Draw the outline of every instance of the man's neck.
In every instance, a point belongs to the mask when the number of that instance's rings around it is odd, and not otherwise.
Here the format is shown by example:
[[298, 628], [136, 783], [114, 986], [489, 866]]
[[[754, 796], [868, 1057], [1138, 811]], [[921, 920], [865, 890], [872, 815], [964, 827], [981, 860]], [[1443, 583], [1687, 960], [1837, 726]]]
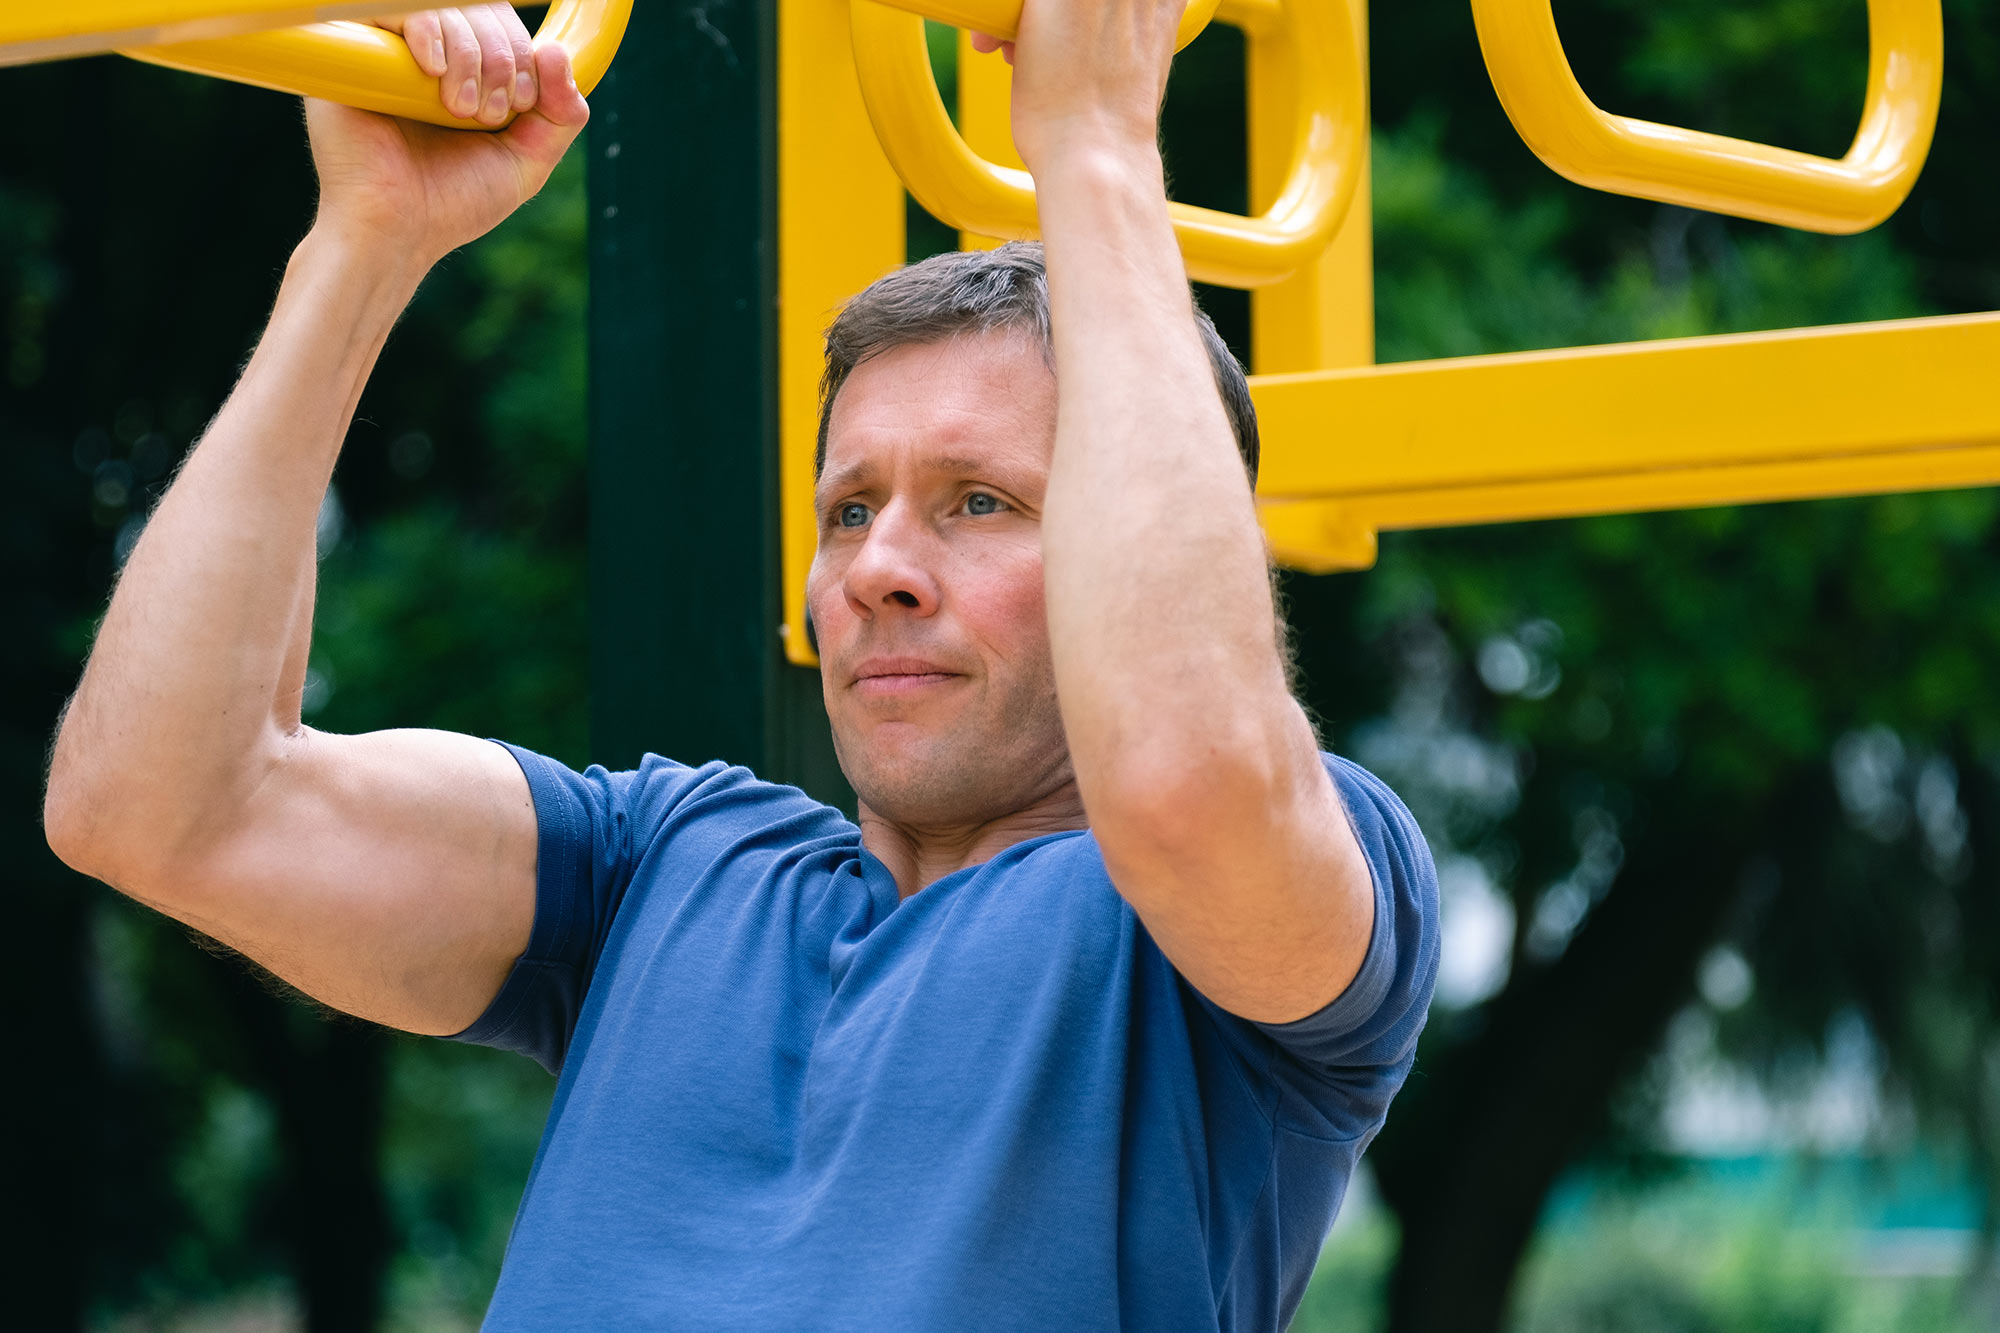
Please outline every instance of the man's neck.
[[863, 846], [883, 862], [896, 881], [901, 899], [961, 869], [984, 863], [1017, 843], [1048, 834], [1085, 829], [1087, 822], [1075, 784], [1071, 782], [1031, 806], [982, 823], [932, 828], [900, 824], [876, 813], [863, 802], [858, 810]]

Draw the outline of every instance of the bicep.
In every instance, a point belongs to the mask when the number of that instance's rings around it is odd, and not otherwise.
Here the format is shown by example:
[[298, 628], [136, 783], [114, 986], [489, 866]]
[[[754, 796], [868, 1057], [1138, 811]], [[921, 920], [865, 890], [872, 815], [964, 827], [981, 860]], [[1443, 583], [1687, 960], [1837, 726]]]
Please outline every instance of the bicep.
[[495, 743], [446, 732], [402, 729], [349, 737], [303, 730], [285, 741], [278, 757], [226, 828], [203, 840], [208, 850], [177, 897], [175, 915], [250, 957], [298, 989], [343, 1012], [409, 1031], [445, 1035], [467, 1027], [495, 996], [529, 940], [535, 912], [537, 821], [528, 784], [513, 756]]

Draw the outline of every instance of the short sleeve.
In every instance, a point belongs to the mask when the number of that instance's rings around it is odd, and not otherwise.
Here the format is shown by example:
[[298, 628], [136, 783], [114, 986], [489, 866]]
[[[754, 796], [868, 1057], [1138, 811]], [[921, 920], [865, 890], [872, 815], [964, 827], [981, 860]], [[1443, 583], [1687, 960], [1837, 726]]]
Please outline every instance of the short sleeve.
[[649, 754], [636, 771], [612, 773], [594, 765], [581, 774], [540, 754], [507, 745], [527, 778], [538, 821], [536, 908], [530, 943], [488, 1009], [453, 1040], [510, 1050], [533, 1058], [552, 1074], [560, 1068], [599, 955], [630, 882], [637, 857], [690, 807], [703, 787], [740, 772], [715, 763], [695, 769]]
[[1286, 1126], [1319, 1138], [1366, 1138], [1379, 1128], [1413, 1063], [1417, 1041], [1427, 1017], [1438, 966], [1440, 946], [1437, 874], [1429, 848], [1405, 804], [1373, 774], [1344, 758], [1322, 755], [1371, 872], [1375, 904], [1371, 939], [1362, 964], [1347, 988], [1318, 1012], [1285, 1024], [1230, 1019], [1271, 1055], [1267, 1062], [1244, 1050], [1285, 1092], [1278, 1115]]

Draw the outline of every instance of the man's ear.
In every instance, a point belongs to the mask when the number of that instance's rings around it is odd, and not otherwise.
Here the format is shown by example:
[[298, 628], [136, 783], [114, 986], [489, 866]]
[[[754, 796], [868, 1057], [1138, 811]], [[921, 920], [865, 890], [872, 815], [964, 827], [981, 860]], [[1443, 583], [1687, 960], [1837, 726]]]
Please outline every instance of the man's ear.
[[816, 631], [809, 607], [804, 613], [804, 627], [809, 648], [816, 656], [818, 653]]

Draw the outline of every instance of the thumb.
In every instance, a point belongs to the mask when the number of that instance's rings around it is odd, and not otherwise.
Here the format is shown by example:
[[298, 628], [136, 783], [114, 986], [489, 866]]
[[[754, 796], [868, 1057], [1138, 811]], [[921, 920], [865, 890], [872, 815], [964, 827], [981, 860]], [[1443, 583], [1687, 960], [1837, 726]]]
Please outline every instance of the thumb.
[[540, 92], [536, 105], [518, 116], [499, 136], [508, 149], [534, 167], [540, 180], [546, 178], [590, 119], [590, 108], [575, 83], [568, 52], [560, 43], [552, 41], [535, 47], [536, 70]]

